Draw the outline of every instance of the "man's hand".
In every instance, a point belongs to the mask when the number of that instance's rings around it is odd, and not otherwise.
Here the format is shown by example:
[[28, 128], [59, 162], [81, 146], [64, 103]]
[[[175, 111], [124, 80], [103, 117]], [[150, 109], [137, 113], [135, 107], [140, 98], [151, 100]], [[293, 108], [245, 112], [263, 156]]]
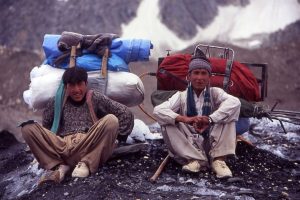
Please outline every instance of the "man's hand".
[[199, 134], [203, 133], [209, 126], [210, 122], [209, 124], [209, 118], [206, 116], [200, 116], [199, 115], [198, 120], [197, 122], [193, 124], [193, 126], [195, 129]]
[[184, 116], [179, 115], [175, 120], [179, 122], [181, 122], [192, 125], [195, 129], [197, 132], [201, 134], [202, 132], [208, 128], [209, 124], [209, 118], [206, 116], [196, 116], [192, 117]]

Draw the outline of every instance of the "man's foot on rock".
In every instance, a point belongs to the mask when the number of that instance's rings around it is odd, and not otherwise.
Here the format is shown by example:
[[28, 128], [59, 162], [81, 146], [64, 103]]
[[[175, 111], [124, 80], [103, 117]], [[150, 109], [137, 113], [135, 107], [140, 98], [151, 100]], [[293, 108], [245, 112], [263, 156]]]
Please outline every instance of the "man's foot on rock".
[[79, 162], [76, 166], [72, 173], [72, 177], [75, 177], [84, 178], [89, 176], [89, 169], [87, 165], [85, 165], [87, 164], [83, 162]]
[[215, 174], [216, 172], [216, 177], [219, 178], [227, 178], [232, 177], [232, 173], [231, 171], [225, 162], [226, 161], [215, 159], [212, 163], [212, 169]]
[[66, 175], [70, 170], [70, 166], [66, 165], [59, 165], [57, 169], [53, 171], [47, 171], [40, 179], [38, 185], [41, 185], [42, 183], [49, 182], [61, 183], [64, 179]]
[[59, 165], [58, 169], [59, 173], [59, 180], [60, 178], [59, 182], [62, 182], [64, 179], [66, 175], [70, 170], [70, 166], [66, 165], [62, 165], [64, 164], [60, 165]]
[[195, 173], [199, 172], [201, 167], [200, 163], [196, 160], [192, 161], [185, 165], [183, 165], [182, 170], [186, 172], [190, 172]]

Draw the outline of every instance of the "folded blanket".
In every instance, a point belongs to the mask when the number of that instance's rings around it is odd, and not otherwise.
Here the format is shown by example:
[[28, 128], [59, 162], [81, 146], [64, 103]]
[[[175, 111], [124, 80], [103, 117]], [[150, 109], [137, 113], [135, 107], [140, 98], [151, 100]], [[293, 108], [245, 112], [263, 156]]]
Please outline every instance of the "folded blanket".
[[68, 51], [70, 51], [72, 46], [76, 46], [80, 44], [81, 49], [85, 49], [91, 53], [94, 53], [100, 56], [103, 56], [106, 48], [110, 49], [111, 44], [113, 39], [119, 37], [115, 34], [107, 33], [102, 33], [94, 35], [84, 35], [72, 32], [65, 32], [67, 31], [63, 32], [57, 44], [59, 50], [63, 52]]
[[72, 46], [76, 46], [80, 45], [80, 49], [79, 47], [77, 50], [76, 56], [80, 56], [82, 55], [82, 51], [85, 50], [89, 52], [97, 55], [101, 57], [104, 55], [105, 49], [110, 49], [111, 44], [113, 39], [118, 37], [117, 35], [108, 33], [103, 33], [95, 35], [84, 35], [72, 32], [65, 32], [67, 31], [63, 32], [57, 44], [58, 49], [64, 53], [55, 59], [55, 65], [57, 66], [67, 58], [69, 59]]

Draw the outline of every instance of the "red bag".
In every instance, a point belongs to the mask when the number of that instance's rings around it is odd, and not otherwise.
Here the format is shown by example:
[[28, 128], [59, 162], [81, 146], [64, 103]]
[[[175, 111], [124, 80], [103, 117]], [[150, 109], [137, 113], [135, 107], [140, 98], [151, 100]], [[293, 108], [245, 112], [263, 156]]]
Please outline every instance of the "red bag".
[[186, 89], [187, 85], [187, 81], [186, 78], [188, 71], [188, 65], [191, 59], [191, 55], [189, 54], [178, 54], [176, 55], [166, 56], [159, 66], [158, 69], [156, 76], [157, 78], [157, 89], [160, 90], [178, 90], [182, 91]]
[[[224, 89], [230, 94], [237, 97], [242, 98], [249, 101], [260, 101], [259, 86], [257, 81], [255, 77], [251, 71], [247, 66], [236, 61], [233, 61], [231, 71], [228, 71], [227, 63], [227, 59], [215, 58], [209, 58], [212, 68], [212, 76], [210, 80], [212, 87], [219, 87]], [[188, 66], [191, 59], [191, 55], [187, 54], [179, 54], [165, 57], [159, 66], [156, 76], [157, 76], [157, 90], [178, 90], [182, 91], [186, 89], [187, 85], [186, 79], [188, 72]], [[226, 74], [229, 73], [228, 82]]]

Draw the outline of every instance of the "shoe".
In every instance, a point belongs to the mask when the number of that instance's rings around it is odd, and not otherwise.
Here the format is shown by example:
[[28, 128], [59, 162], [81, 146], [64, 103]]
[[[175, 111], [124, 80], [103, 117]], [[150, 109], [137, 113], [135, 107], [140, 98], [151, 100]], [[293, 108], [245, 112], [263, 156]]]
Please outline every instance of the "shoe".
[[85, 164], [87, 163], [82, 162], [78, 162], [78, 163], [72, 173], [72, 177], [77, 177], [84, 178], [89, 176], [89, 169], [87, 165]]
[[50, 182], [61, 183], [64, 179], [66, 174], [69, 172], [70, 168], [68, 165], [59, 165], [59, 166], [56, 170], [52, 171], [53, 170], [46, 171], [44, 175], [39, 179], [38, 185], [40, 185], [46, 182]]
[[195, 160], [193, 161], [192, 161], [185, 165], [183, 165], [182, 170], [186, 172], [189, 172], [196, 173], [200, 171], [200, 167], [201, 167], [200, 163], [196, 160]]
[[219, 160], [214, 160], [212, 163], [212, 168], [213, 172], [217, 173], [216, 174], [216, 177], [219, 178], [225, 178], [232, 177], [232, 173], [228, 166], [226, 165], [225, 161]]

